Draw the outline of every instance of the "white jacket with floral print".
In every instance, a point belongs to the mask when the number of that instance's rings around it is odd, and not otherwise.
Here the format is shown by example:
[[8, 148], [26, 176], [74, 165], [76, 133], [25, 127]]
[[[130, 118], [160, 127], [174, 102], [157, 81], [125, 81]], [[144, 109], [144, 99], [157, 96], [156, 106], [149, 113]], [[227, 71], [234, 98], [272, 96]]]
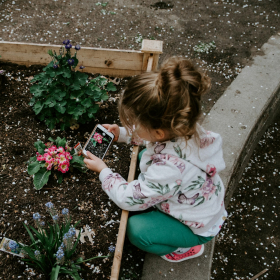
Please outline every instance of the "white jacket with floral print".
[[[152, 206], [156, 206], [159, 210], [172, 216], [188, 226], [196, 234], [202, 234], [208, 231], [223, 215], [225, 211], [224, 204], [224, 187], [218, 173], [225, 168], [222, 150], [222, 140], [220, 135], [203, 129], [198, 125], [200, 142], [198, 146], [196, 139], [189, 139], [186, 145], [184, 138], [179, 138], [169, 141], [158, 143], [147, 143], [147, 149], [143, 154], [140, 163], [140, 168], [141, 172], [137, 180], [128, 183], [122, 176], [117, 173], [113, 173], [110, 168], [103, 169], [99, 177], [102, 183], [102, 188], [108, 195], [120, 208], [131, 211], [135, 211], [144, 210]], [[124, 128], [120, 128], [121, 130], [119, 138], [121, 142], [125, 141], [128, 137]]]

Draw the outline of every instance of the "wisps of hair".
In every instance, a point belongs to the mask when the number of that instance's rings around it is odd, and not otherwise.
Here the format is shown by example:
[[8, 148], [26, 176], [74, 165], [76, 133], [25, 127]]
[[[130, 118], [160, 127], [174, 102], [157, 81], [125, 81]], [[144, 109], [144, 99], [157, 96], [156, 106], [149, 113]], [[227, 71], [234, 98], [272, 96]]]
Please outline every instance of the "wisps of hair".
[[119, 113], [121, 122], [127, 129], [131, 130], [134, 124], [136, 126], [140, 125], [149, 129], [155, 129], [159, 128], [168, 130], [173, 137], [185, 137], [186, 141], [194, 135], [196, 135], [196, 124], [201, 114], [201, 106], [200, 101], [203, 94], [207, 92], [210, 87], [210, 78], [196, 68], [189, 60], [177, 57], [172, 57], [162, 64], [161, 69], [157, 72], [144, 73], [130, 80], [125, 89], [121, 97], [119, 105]]

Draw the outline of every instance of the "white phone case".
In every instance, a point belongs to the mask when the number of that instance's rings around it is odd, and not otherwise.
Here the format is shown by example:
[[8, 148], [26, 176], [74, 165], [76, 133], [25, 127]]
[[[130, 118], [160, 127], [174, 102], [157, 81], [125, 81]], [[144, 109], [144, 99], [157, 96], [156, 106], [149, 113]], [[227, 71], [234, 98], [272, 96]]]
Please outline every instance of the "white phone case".
[[[87, 155], [86, 151], [88, 151], [88, 150], [101, 159], [103, 159], [104, 158], [112, 143], [114, 138], [114, 134], [110, 132], [108, 132], [106, 128], [99, 124], [95, 126], [95, 127], [87, 141], [83, 149], [83, 155], [87, 157]], [[100, 148], [101, 145], [102, 147], [102, 151], [97, 153], [97, 148]], [[103, 142], [106, 140], [107, 143], [104, 146]], [[93, 147], [94, 144], [92, 144], [94, 141], [96, 146]], [[95, 135], [98, 134], [97, 136]]]

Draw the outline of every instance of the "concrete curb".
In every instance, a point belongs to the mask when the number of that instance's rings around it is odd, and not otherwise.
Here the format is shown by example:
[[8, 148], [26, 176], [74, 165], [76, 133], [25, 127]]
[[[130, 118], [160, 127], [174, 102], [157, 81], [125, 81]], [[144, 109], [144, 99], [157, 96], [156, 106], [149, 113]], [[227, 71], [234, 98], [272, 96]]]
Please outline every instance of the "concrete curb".
[[[204, 120], [202, 124], [204, 128], [221, 134], [223, 138], [223, 143], [224, 157], [226, 164], [226, 169], [220, 174], [226, 188], [226, 205], [228, 204], [233, 193], [252, 154], [257, 143], [264, 132], [276, 115], [280, 110], [280, 35], [275, 35], [270, 38], [267, 43], [262, 46], [263, 55], [254, 57], [251, 65], [247, 65], [219, 99]], [[205, 252], [201, 257], [177, 264], [167, 262], [155, 255], [150, 254], [146, 254], [143, 270], [142, 280], [170, 279], [175, 280], [210, 280], [212, 259], [214, 250], [214, 240], [205, 245]]]

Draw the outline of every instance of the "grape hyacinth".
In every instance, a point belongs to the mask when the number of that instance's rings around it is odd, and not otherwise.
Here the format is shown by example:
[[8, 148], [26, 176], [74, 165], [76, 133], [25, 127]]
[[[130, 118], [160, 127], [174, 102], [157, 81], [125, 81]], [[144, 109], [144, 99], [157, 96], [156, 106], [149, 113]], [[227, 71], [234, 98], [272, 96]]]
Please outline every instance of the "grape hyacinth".
[[57, 213], [56, 215], [53, 215], [52, 217], [55, 223], [56, 222], [57, 222], [59, 217], [58, 217]]
[[34, 254], [37, 260], [39, 260], [41, 254], [39, 250], [35, 250]]
[[36, 221], [40, 219], [41, 217], [39, 213], [34, 213], [33, 215], [33, 219]]
[[69, 210], [67, 208], [63, 208], [65, 209], [62, 209], [62, 214], [65, 215], [69, 214]]
[[64, 252], [62, 248], [59, 248], [55, 255], [59, 263], [62, 263], [64, 259]]
[[108, 247], [109, 252], [113, 253], [115, 250], [115, 246], [112, 245]]
[[9, 243], [9, 248], [13, 251], [17, 251], [18, 247], [19, 247], [18, 243], [12, 240], [10, 240]]
[[54, 207], [54, 205], [50, 202], [49, 202], [44, 205], [48, 208], [49, 208], [49, 209]]

